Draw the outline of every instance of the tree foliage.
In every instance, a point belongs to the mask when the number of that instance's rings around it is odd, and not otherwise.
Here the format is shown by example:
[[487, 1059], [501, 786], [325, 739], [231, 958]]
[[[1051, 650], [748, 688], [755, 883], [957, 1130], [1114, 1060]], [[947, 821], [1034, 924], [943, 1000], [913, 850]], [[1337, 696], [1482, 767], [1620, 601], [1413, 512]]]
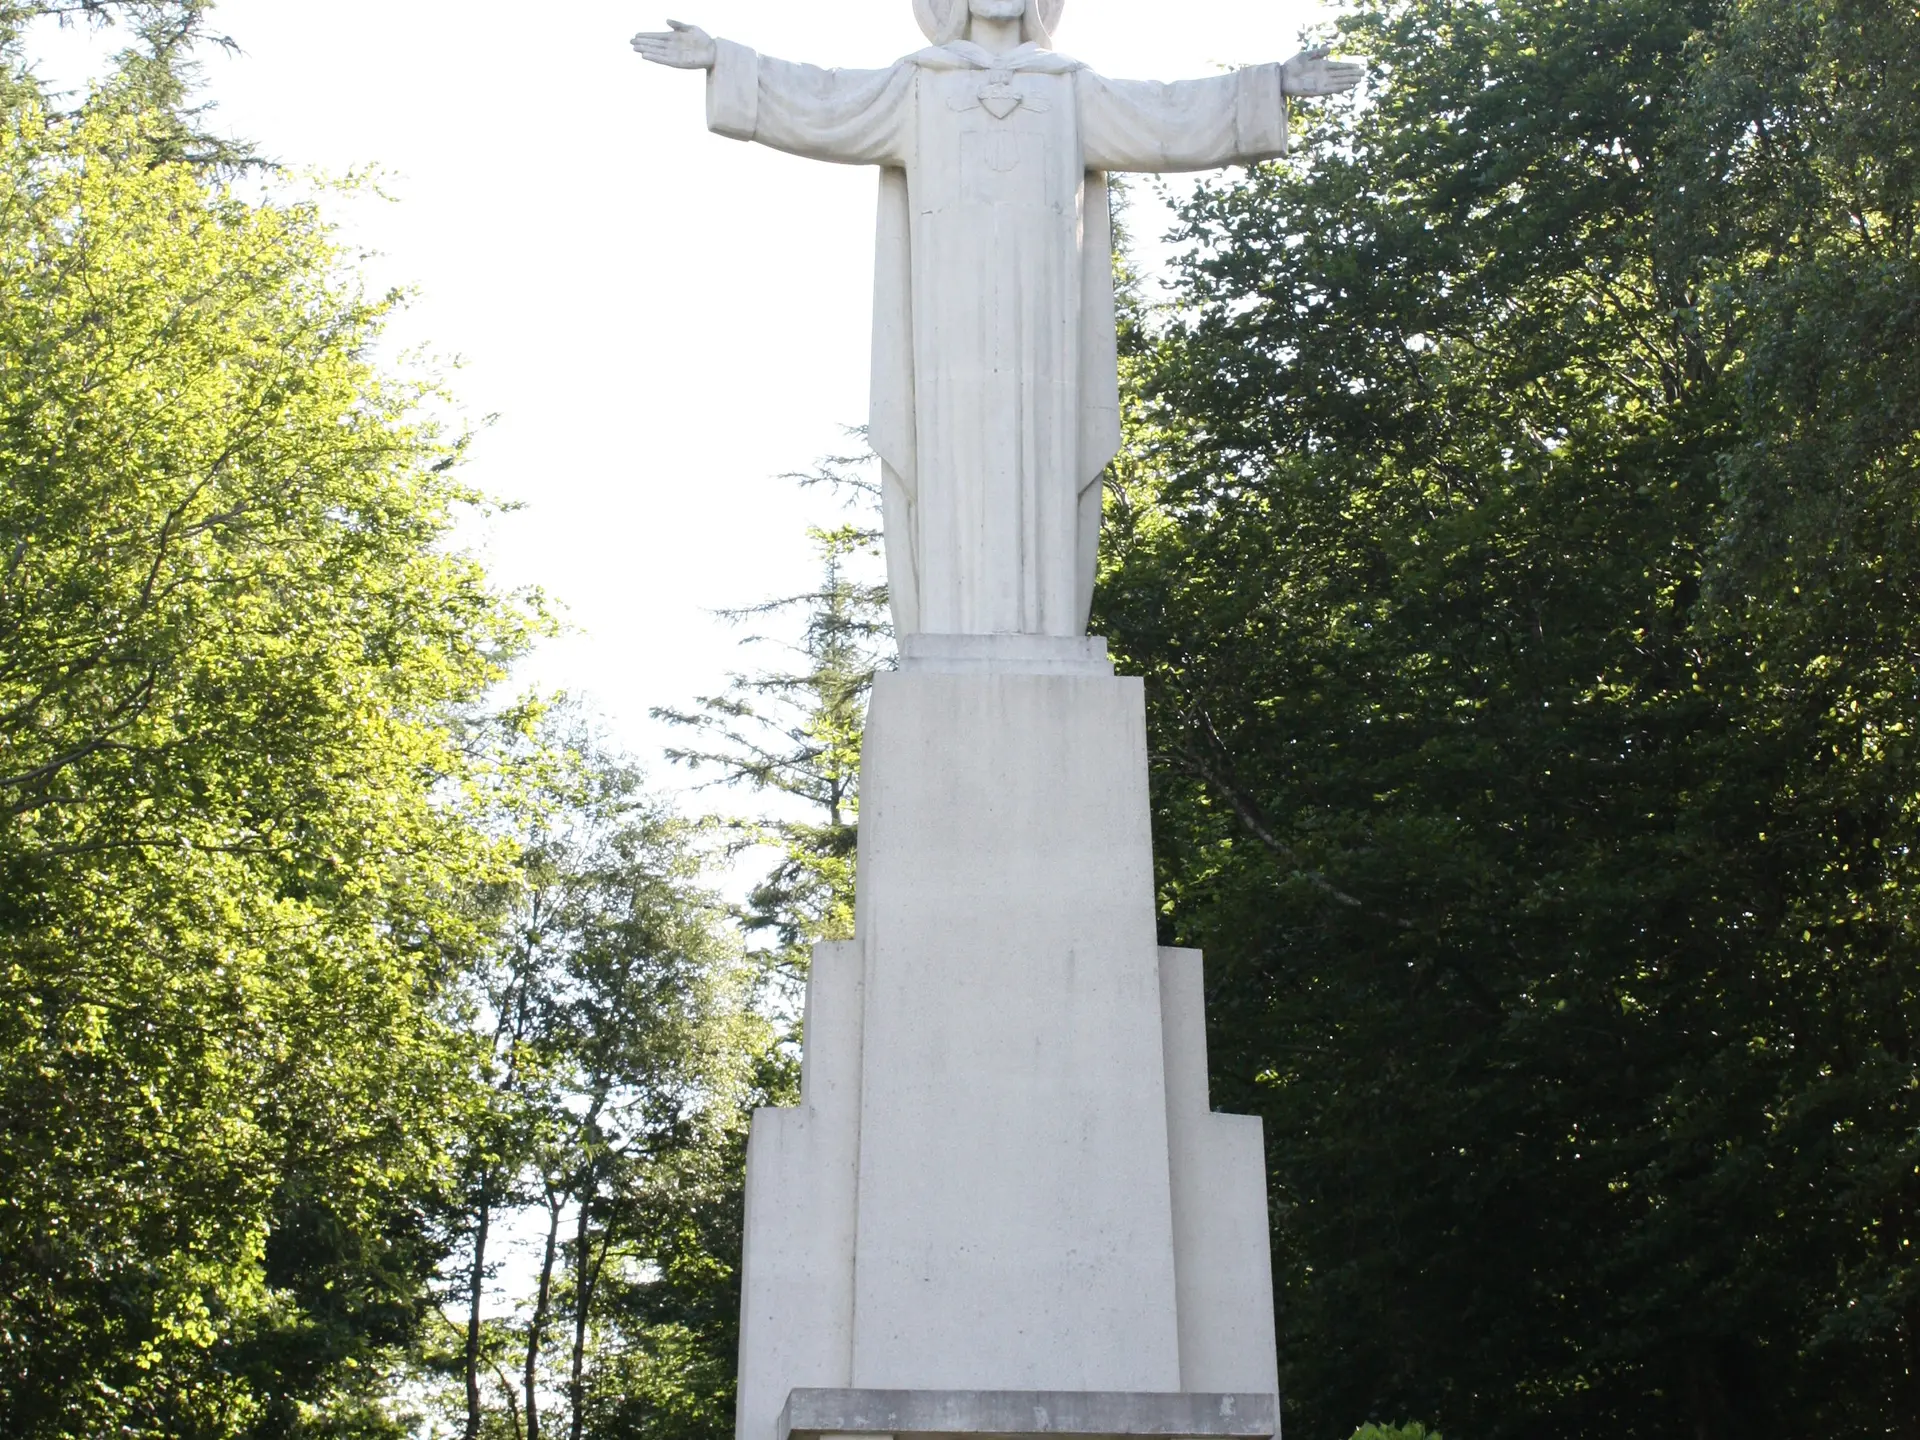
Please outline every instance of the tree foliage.
[[[473, 970], [477, 1013], [493, 1031], [480, 1077], [490, 1098], [488, 1120], [468, 1130], [459, 1249], [446, 1309], [462, 1326], [437, 1359], [460, 1382], [442, 1407], [466, 1440], [535, 1440], [564, 1432], [570, 1440], [718, 1440], [733, 1430], [747, 1124], [753, 1108], [797, 1100], [795, 1004], [813, 942], [851, 936], [859, 747], [867, 696], [885, 637], [884, 594], [858, 572], [878, 537], [857, 523], [813, 531], [823, 571], [816, 589], [732, 613], [743, 622], [800, 621], [789, 647], [801, 662], [739, 673], [727, 694], [657, 714], [689, 728], [695, 740], [667, 755], [759, 799], [767, 810], [688, 825], [645, 801], [630, 767], [578, 739], [545, 747], [548, 802], [521, 845], [523, 877], [509, 904], [508, 940]], [[697, 836], [718, 834], [735, 860], [770, 852], [772, 865], [731, 914], [740, 934], [767, 933], [772, 945], [748, 953], [717, 929], [718, 900], [701, 888]], [[533, 1215], [545, 1237], [537, 1267], [503, 1297], [497, 1233]], [[831, 460], [800, 481], [861, 489], [855, 460]]]
[[[610, 1299], [630, 1332], [647, 1336], [647, 1345], [628, 1347], [596, 1400], [591, 1435], [659, 1440], [720, 1440], [733, 1432], [747, 1116], [755, 1105], [793, 1105], [799, 1100], [797, 1001], [815, 942], [852, 938], [860, 744], [874, 673], [886, 660], [890, 631], [884, 589], [865, 575], [879, 537], [864, 510], [851, 521], [811, 532], [822, 564], [820, 584], [810, 591], [734, 612], [742, 621], [799, 616], [799, 636], [787, 646], [796, 660], [741, 673], [725, 695], [703, 699], [697, 709], [655, 712], [691, 730], [693, 743], [668, 750], [669, 757], [760, 799], [762, 812], [722, 819], [738, 857], [769, 850], [773, 865], [750, 890], [739, 919], [748, 934], [767, 934], [774, 943], [757, 954], [768, 982], [758, 999], [775, 1026], [749, 1054], [750, 1082], [735, 1125], [721, 1140], [683, 1153], [685, 1186], [656, 1190], [633, 1212], [658, 1274]], [[858, 456], [828, 459], [811, 473], [787, 477], [873, 500]], [[745, 643], [763, 647], [770, 639], [754, 634]]]
[[1338, 31], [1375, 69], [1371, 98], [1310, 117], [1309, 159], [1210, 186], [1188, 209], [1179, 309], [1137, 362], [1134, 444], [1120, 470], [1097, 618], [1149, 685], [1159, 860], [1169, 936], [1209, 951], [1216, 1102], [1265, 1114], [1271, 1149], [1283, 1352], [1294, 1434], [1345, 1435], [1357, 1417], [1420, 1414], [1474, 1437], [1920, 1435], [1920, 991], [1915, 976], [1920, 617], [1919, 14], [1870, 0], [1362, 1]]
[[[470, 974], [475, 1017], [490, 1033], [477, 1078], [488, 1098], [486, 1118], [464, 1134], [462, 1236], [455, 1306], [466, 1322], [460, 1358], [464, 1434], [477, 1440], [503, 1412], [515, 1440], [636, 1433], [604, 1424], [608, 1390], [619, 1390], [636, 1360], [667, 1372], [676, 1335], [657, 1336], [636, 1316], [652, 1288], [672, 1284], [675, 1234], [661, 1235], [660, 1214], [678, 1217], [699, 1206], [716, 1184], [712, 1156], [730, 1152], [749, 1075], [742, 1059], [758, 1052], [765, 1025], [748, 1010], [752, 982], [719, 900], [702, 888], [704, 858], [691, 826], [645, 795], [637, 769], [608, 750], [577, 720], [538, 748], [549, 762], [539, 805], [524, 836], [501, 943]], [[532, 1212], [544, 1241], [510, 1322], [489, 1315], [500, 1222]]]
[[480, 895], [510, 859], [488, 817], [500, 796], [490, 727], [469, 717], [537, 623], [445, 543], [455, 515], [475, 499], [453, 476], [461, 445], [427, 418], [428, 392], [368, 358], [391, 300], [360, 294], [311, 204], [244, 199], [172, 149], [178, 119], [122, 87], [70, 117], [53, 116], [28, 93], [0, 119], [0, 1430], [19, 1436], [268, 1436], [384, 1423], [370, 1404], [384, 1364], [419, 1322], [463, 1095], [463, 1043], [438, 1001], [489, 930]]
[[[777, 961], [791, 977], [804, 976], [813, 943], [852, 938], [859, 760], [868, 697], [892, 636], [885, 588], [861, 571], [878, 550], [880, 535], [872, 524], [850, 522], [810, 531], [821, 565], [818, 588], [729, 613], [731, 619], [756, 622], [799, 612], [802, 634], [789, 648], [800, 664], [736, 674], [727, 694], [702, 698], [694, 711], [660, 708], [654, 715], [691, 731], [693, 743], [668, 748], [667, 758], [698, 773], [714, 772], [713, 784], [746, 789], [791, 806], [773, 814], [727, 821], [744, 843], [765, 845], [779, 858], [752, 893], [745, 919], [748, 929], [774, 936]], [[860, 468], [870, 456], [829, 457], [812, 473], [788, 477], [808, 486], [824, 485], [873, 501], [873, 487]], [[753, 634], [744, 643], [761, 647], [769, 638]]]
[[[789, 1087], [729, 913], [704, 886], [707, 848], [566, 705], [501, 704], [499, 684], [543, 624], [535, 599], [504, 596], [451, 544], [453, 525], [481, 499], [456, 478], [466, 439], [435, 422], [448, 397], [372, 359], [394, 297], [363, 294], [315, 206], [268, 178], [230, 184], [247, 151], [200, 134], [190, 71], [205, 3], [0, 4], [0, 50], [15, 67], [0, 103], [0, 1430], [26, 1438], [396, 1436], [447, 1418], [468, 1437], [716, 1435], [730, 1425], [745, 1102]], [[111, 79], [63, 113], [21, 61], [29, 21], [126, 23], [130, 40]], [[795, 845], [826, 836], [819, 857], [763, 900], [779, 926], [838, 925], [833, 823], [781, 833]], [[532, 1216], [532, 1269], [511, 1252]]]

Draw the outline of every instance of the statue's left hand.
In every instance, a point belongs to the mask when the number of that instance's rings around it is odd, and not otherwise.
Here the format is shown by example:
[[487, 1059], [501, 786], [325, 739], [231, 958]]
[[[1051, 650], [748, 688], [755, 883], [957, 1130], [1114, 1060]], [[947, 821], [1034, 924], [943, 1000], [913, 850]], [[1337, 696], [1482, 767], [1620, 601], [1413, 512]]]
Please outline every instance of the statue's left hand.
[[643, 32], [634, 36], [631, 47], [649, 61], [675, 68], [711, 69], [717, 59], [716, 44], [707, 33], [696, 26], [669, 19], [667, 32]]
[[1365, 66], [1356, 62], [1329, 59], [1329, 49], [1322, 47], [1304, 51], [1286, 62], [1282, 69], [1282, 89], [1285, 94], [1299, 96], [1321, 96], [1342, 93], [1355, 87], [1365, 75]]

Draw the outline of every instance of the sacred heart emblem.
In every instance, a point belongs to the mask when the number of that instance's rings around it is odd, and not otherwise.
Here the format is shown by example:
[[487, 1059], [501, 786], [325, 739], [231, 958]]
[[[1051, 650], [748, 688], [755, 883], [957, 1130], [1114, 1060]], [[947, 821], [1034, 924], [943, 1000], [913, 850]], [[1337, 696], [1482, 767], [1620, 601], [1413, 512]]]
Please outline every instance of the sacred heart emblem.
[[1014, 88], [1012, 72], [990, 71], [986, 80], [973, 98], [951, 97], [949, 107], [956, 111], [970, 110], [977, 106], [983, 109], [995, 120], [1005, 120], [1022, 106], [1033, 113], [1045, 113], [1050, 107], [1046, 101]]
[[990, 85], [983, 88], [979, 96], [979, 104], [995, 119], [1004, 120], [1025, 102], [1025, 97], [1017, 91], [1003, 85]]

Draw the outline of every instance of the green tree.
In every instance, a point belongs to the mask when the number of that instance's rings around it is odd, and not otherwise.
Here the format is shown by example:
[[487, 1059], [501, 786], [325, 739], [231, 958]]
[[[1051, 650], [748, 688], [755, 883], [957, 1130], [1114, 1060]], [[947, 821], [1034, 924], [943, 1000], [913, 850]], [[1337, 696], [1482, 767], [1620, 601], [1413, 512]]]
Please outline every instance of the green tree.
[[[671, 758], [770, 802], [771, 813], [725, 820], [737, 856], [761, 845], [773, 851], [773, 868], [751, 891], [740, 918], [747, 931], [768, 934], [773, 944], [756, 955], [769, 982], [757, 1002], [774, 1023], [744, 1055], [748, 1084], [732, 1125], [681, 1151], [624, 1213], [631, 1253], [648, 1263], [625, 1266], [602, 1288], [612, 1330], [624, 1339], [601, 1366], [585, 1401], [591, 1440], [723, 1440], [733, 1428], [747, 1119], [753, 1106], [796, 1103], [798, 1082], [795, 1004], [815, 942], [852, 936], [860, 738], [874, 673], [885, 661], [889, 635], [884, 588], [863, 578], [879, 540], [872, 525], [856, 521], [812, 532], [821, 560], [821, 584], [804, 594], [733, 613], [744, 621], [800, 614], [795, 664], [742, 673], [725, 695], [704, 700], [696, 710], [656, 712], [691, 729], [694, 743], [668, 751]], [[859, 456], [826, 460], [812, 473], [791, 478], [872, 499]]]
[[[459, 1381], [454, 1407], [466, 1436], [510, 1434], [520, 1440], [589, 1434], [589, 1400], [654, 1339], [627, 1326], [609, 1297], [661, 1270], [644, 1217], [681, 1199], [698, 1156], [722, 1147], [740, 1118], [745, 1058], [757, 1052], [765, 1026], [748, 1008], [752, 979], [726, 909], [701, 883], [707, 861], [697, 828], [646, 795], [638, 769], [605, 746], [570, 707], [560, 707], [534, 735], [528, 762], [537, 771], [499, 942], [467, 980], [475, 1033], [483, 1038], [476, 1080], [489, 1102], [466, 1134], [461, 1242], [448, 1309], [461, 1317], [458, 1351], [445, 1357]], [[523, 1229], [531, 1213], [544, 1241], [511, 1318], [488, 1314], [500, 1278], [496, 1237], [502, 1225]]]
[[1265, 1114], [1271, 1151], [1282, 1355], [1295, 1435], [1345, 1435], [1355, 1416], [1420, 1414], [1474, 1436], [1920, 1436], [1920, 1007], [1915, 876], [1920, 365], [1915, 139], [1920, 132], [1920, 15], [1884, 3], [1366, 0], [1340, 23], [1340, 44], [1373, 62], [1372, 97], [1309, 118], [1308, 159], [1211, 186], [1189, 207], [1179, 323], [1161, 327], [1137, 375], [1134, 439], [1102, 577], [1098, 621], [1149, 684], [1158, 853], [1169, 937], [1209, 951], [1215, 1099]]
[[200, 123], [209, 107], [193, 102], [198, 76], [197, 51], [208, 44], [231, 50], [234, 42], [207, 29], [207, 22], [214, 0], [0, 0], [0, 108], [24, 103], [63, 118], [58, 96], [45, 91], [32, 72], [28, 47], [35, 25], [82, 25], [96, 31], [115, 30], [129, 41], [117, 56], [112, 82], [81, 97], [81, 109], [140, 117], [145, 142], [154, 158], [182, 162], [202, 169], [231, 171], [263, 168], [249, 145], [211, 132]]
[[[585, 1436], [594, 1398], [608, 1393], [635, 1355], [653, 1365], [680, 1337], [626, 1324], [618, 1300], [658, 1282], [672, 1267], [651, 1219], [663, 1208], [676, 1214], [699, 1190], [702, 1157], [728, 1147], [741, 1123], [751, 1060], [765, 1045], [766, 1026], [751, 1010], [753, 972], [744, 967], [717, 897], [689, 888], [699, 871], [688, 824], [657, 809], [642, 811], [626, 797], [624, 810], [584, 856], [560, 913], [572, 937], [574, 982], [567, 1009], [572, 1035], [572, 1167], [565, 1175], [566, 1199], [576, 1212], [568, 1259], [569, 1346], [566, 1377], [571, 1440]], [[630, 775], [610, 798], [630, 792]]]
[[102, 26], [129, 22], [139, 35], [151, 27], [161, 27], [173, 33], [192, 34], [199, 31], [213, 0], [0, 0], [0, 42], [16, 47], [22, 31], [32, 22], [51, 19], [63, 24], [79, 22]]
[[[666, 751], [669, 759], [694, 771], [717, 771], [714, 783], [796, 803], [776, 814], [726, 821], [743, 843], [770, 847], [779, 858], [750, 896], [745, 921], [750, 931], [769, 932], [775, 941], [774, 960], [789, 977], [803, 977], [814, 942], [852, 938], [858, 806], [858, 769], [867, 700], [891, 637], [884, 586], [863, 577], [861, 562], [876, 555], [880, 535], [870, 523], [811, 529], [822, 573], [816, 589], [730, 613], [730, 619], [752, 621], [801, 613], [801, 636], [791, 649], [801, 664], [734, 675], [727, 694], [701, 698], [698, 710], [657, 709], [655, 715], [692, 731], [695, 742]], [[828, 458], [812, 473], [790, 477], [805, 485], [825, 485], [871, 501], [877, 499], [861, 468], [867, 456]], [[745, 641], [750, 647], [770, 643], [756, 634]]]
[[[694, 730], [698, 742], [668, 756], [770, 800], [775, 813], [715, 822], [735, 857], [765, 846], [775, 859], [736, 917], [772, 940], [747, 973], [715, 934], [713, 900], [692, 889], [686, 825], [640, 808], [629, 771], [588, 764], [582, 794], [555, 808], [563, 829], [526, 837], [527, 884], [513, 905], [513, 938], [492, 960], [476, 1010], [497, 1028], [489, 1074], [501, 1118], [473, 1133], [484, 1179], [470, 1183], [458, 1307], [466, 1319], [461, 1355], [448, 1357], [463, 1376], [465, 1434], [535, 1440], [562, 1414], [569, 1440], [715, 1440], [732, 1433], [747, 1121], [755, 1105], [794, 1103], [797, 1087], [793, 1004], [813, 942], [851, 935], [859, 743], [867, 697], [886, 633], [883, 592], [857, 575], [878, 537], [852, 524], [815, 532], [823, 578], [812, 592], [732, 613], [750, 622], [800, 613], [799, 666], [746, 673], [696, 710], [655, 712]], [[512, 1323], [486, 1318], [489, 1216], [531, 1208], [547, 1231], [539, 1277]], [[829, 461], [802, 482], [859, 487], [858, 460]], [[565, 1405], [540, 1421], [543, 1389]]]
[[0, 120], [0, 1430], [24, 1437], [388, 1433], [378, 1400], [385, 1366], [414, 1333], [439, 1253], [452, 1139], [464, 1117], [464, 1048], [442, 1001], [492, 924], [477, 896], [504, 877], [512, 850], [496, 837], [498, 727], [473, 718], [535, 622], [446, 543], [456, 515], [476, 499], [454, 476], [462, 445], [428, 419], [429, 387], [382, 371], [368, 358], [392, 299], [362, 295], [311, 203], [244, 198], [175, 146], [180, 120], [127, 80], [72, 116], [50, 115], [23, 80]]

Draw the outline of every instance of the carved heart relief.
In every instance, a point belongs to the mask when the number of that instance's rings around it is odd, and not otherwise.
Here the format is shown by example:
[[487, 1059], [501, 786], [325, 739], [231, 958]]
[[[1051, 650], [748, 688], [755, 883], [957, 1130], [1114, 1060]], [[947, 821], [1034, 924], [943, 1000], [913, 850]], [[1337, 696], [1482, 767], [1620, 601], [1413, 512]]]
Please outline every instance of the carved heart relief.
[[1018, 92], [1001, 86], [988, 86], [982, 90], [979, 96], [979, 104], [995, 119], [1004, 120], [1023, 104], [1025, 97]]

